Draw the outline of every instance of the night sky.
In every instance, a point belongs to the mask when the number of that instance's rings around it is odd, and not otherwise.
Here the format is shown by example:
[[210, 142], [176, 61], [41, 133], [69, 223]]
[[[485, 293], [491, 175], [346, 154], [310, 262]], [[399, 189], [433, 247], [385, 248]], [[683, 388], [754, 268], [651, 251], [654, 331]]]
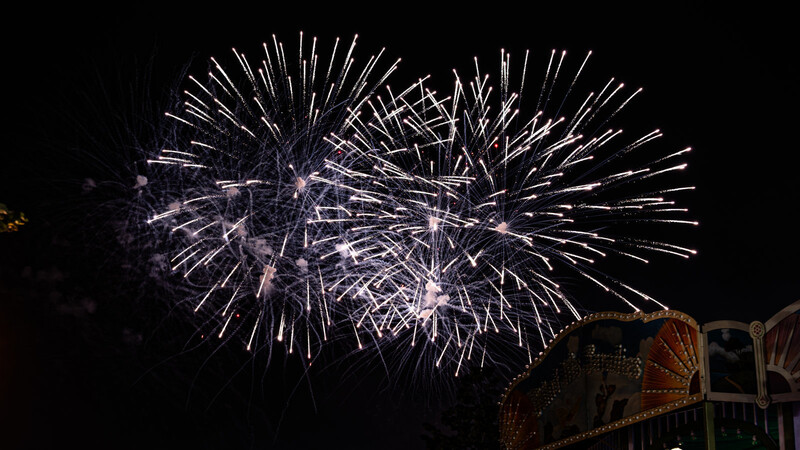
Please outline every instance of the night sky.
[[[158, 288], [126, 276], [125, 257], [108, 233], [109, 211], [81, 192], [84, 179], [109, 180], [130, 179], [135, 134], [147, 141], [147, 118], [162, 113], [163, 101], [192, 57], [203, 67], [209, 56], [230, 56], [231, 46], [253, 55], [273, 33], [284, 42], [295, 43], [300, 30], [324, 43], [359, 35], [358, 51], [363, 57], [386, 47], [387, 60], [404, 59], [389, 84], [400, 87], [431, 73], [434, 86], [449, 89], [454, 66], [466, 73], [477, 55], [485, 71], [494, 71], [501, 47], [520, 57], [527, 48], [540, 58], [554, 49], [567, 49], [575, 59], [592, 49], [591, 69], [597, 86], [611, 76], [644, 89], [626, 126], [643, 131], [658, 127], [674, 149], [693, 147], [680, 181], [698, 187], [686, 202], [700, 226], [664, 230], [699, 253], [694, 259], [660, 258], [645, 268], [631, 268], [627, 279], [666, 304], [705, 323], [715, 320], [764, 321], [800, 297], [798, 218], [800, 199], [797, 171], [797, 106], [796, 33], [788, 12], [777, 8], [737, 9], [664, 2], [661, 7], [620, 6], [511, 9], [505, 4], [484, 3], [481, 10], [401, 3], [367, 7], [299, 5], [292, 10], [220, 5], [206, 9], [131, 9], [117, 12], [25, 7], [25, 12], [5, 19], [17, 26], [3, 28], [3, 147], [0, 151], [0, 201], [31, 220], [19, 232], [0, 234], [0, 448], [318, 448], [423, 448], [421, 423], [434, 423], [451, 398], [437, 382], [387, 382], [381, 370], [349, 369], [335, 363], [303, 374], [302, 362], [276, 353], [267, 369], [264, 356], [253, 358], [244, 352], [190, 343], [195, 326], [172, 312], [173, 305], [157, 297]], [[577, 299], [588, 309], [623, 308], [622, 304], [593, 305], [591, 299]]]

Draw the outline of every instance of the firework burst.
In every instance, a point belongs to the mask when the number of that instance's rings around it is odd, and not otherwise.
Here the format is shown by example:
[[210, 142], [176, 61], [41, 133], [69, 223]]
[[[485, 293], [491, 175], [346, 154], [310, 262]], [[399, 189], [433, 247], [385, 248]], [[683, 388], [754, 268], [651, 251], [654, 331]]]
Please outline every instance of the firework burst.
[[499, 77], [492, 78], [482, 73], [475, 59], [476, 78], [467, 83], [456, 72], [453, 94], [444, 98], [424, 88], [425, 79], [401, 94], [375, 98], [364, 111], [352, 114], [348, 137], [332, 136], [336, 148], [355, 157], [342, 182], [351, 194], [340, 208], [345, 212], [329, 219], [340, 224], [340, 234], [328, 242], [350, 257], [350, 269], [328, 288], [339, 302], [345, 302], [359, 347], [369, 342], [380, 350], [391, 346], [414, 357], [412, 365], [425, 371], [446, 366], [457, 376], [464, 365], [503, 365], [511, 361], [530, 360], [533, 351], [546, 345], [565, 320], [581, 318], [582, 310], [560, 280], [580, 279], [636, 309], [648, 302], [663, 308], [656, 300], [604, 270], [604, 259], [621, 259], [645, 264], [652, 254], [692, 255], [693, 250], [638, 235], [643, 223], [694, 224], [669, 196], [692, 187], [665, 187], [670, 172], [686, 167], [679, 160], [689, 149], [651, 157], [648, 144], [662, 135], [657, 129], [629, 142], [609, 122], [638, 95], [612, 79], [599, 90], [577, 98], [576, 108], [569, 108], [590, 53], [569, 79], [561, 74], [566, 54], [551, 53], [538, 95], [522, 100], [528, 74], [528, 53], [522, 63], [519, 90], [512, 90], [510, 55], [502, 53]]
[[319, 58], [317, 38], [305, 43], [301, 32], [298, 50], [291, 53], [273, 36], [272, 42], [263, 45], [263, 60], [255, 65], [234, 49], [235, 63], [230, 71], [212, 58], [207, 78], [203, 80], [190, 76], [182, 111], [166, 113], [171, 124], [167, 144], [157, 156], [148, 160], [149, 173], [136, 184], [148, 188], [157, 204], [147, 222], [169, 234], [166, 244], [170, 271], [181, 274], [192, 291], [189, 299], [195, 312], [207, 318], [219, 338], [235, 334], [242, 337], [248, 350], [282, 340], [289, 353], [297, 351], [311, 359], [335, 319], [324, 294], [324, 284], [337, 268], [326, 261], [313, 243], [332, 233], [327, 225], [307, 223], [320, 208], [335, 208], [340, 190], [335, 188], [339, 173], [334, 161], [346, 164], [347, 155], [338, 155], [326, 137], [341, 132], [351, 111], [357, 110], [396, 67], [397, 62], [382, 68], [381, 53], [360, 64], [353, 58], [356, 38], [348, 46], [336, 41], [327, 60]]
[[465, 83], [456, 71], [453, 92], [445, 97], [426, 89], [426, 78], [399, 92], [374, 93], [398, 64], [378, 69], [381, 54], [358, 66], [352, 56], [355, 45], [334, 44], [330, 60], [320, 63], [314, 38], [306, 55], [301, 33], [299, 50], [291, 56], [275, 38], [264, 46], [264, 60], [256, 66], [235, 50], [236, 72], [227, 71], [213, 59], [205, 82], [190, 76], [182, 111], [166, 115], [172, 122], [167, 146], [149, 162], [150, 172], [136, 183], [158, 200], [147, 222], [168, 234], [169, 268], [184, 277], [194, 312], [204, 316], [218, 337], [239, 336], [248, 350], [281, 342], [311, 360], [328, 338], [352, 338], [357, 349], [365, 349], [417, 375], [437, 370], [458, 376], [464, 367], [491, 365], [513, 369], [552, 339], [565, 321], [580, 318], [584, 311], [566, 285], [578, 279], [636, 310], [648, 303], [665, 306], [613, 274], [607, 260], [647, 263], [652, 254], [691, 255], [693, 250], [648, 237], [644, 223], [695, 224], [671, 197], [692, 187], [668, 186], [669, 174], [687, 165], [679, 161], [688, 149], [652, 156], [651, 143], [662, 135], [658, 130], [627, 141], [612, 121], [638, 94], [612, 79], [598, 91], [579, 95], [579, 81], [591, 53], [565, 78], [566, 53], [552, 52], [536, 94], [523, 96], [530, 82], [527, 52], [517, 74], [512, 72], [510, 55], [502, 52], [499, 77], [488, 77], [475, 61], [475, 77]]

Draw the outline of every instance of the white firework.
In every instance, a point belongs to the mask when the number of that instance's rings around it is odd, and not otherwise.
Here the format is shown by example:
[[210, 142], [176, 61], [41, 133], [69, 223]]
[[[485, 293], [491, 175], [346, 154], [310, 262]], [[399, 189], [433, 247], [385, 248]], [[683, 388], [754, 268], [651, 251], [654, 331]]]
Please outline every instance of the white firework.
[[370, 107], [350, 118], [350, 135], [331, 137], [339, 150], [357, 157], [342, 180], [351, 194], [334, 219], [342, 226], [341, 234], [325, 242], [350, 256], [351, 269], [328, 288], [346, 307], [360, 346], [369, 341], [380, 351], [392, 347], [414, 359], [410, 364], [425, 371], [446, 365], [457, 376], [463, 365], [503, 364], [532, 359], [530, 354], [554, 336], [562, 320], [581, 318], [581, 310], [559, 280], [582, 280], [619, 299], [635, 310], [648, 301], [664, 308], [647, 294], [605, 272], [603, 261], [607, 256], [645, 263], [653, 252], [689, 257], [695, 251], [664, 241], [637, 237], [641, 223], [695, 224], [669, 195], [694, 188], [669, 186], [669, 173], [687, 166], [678, 161], [689, 149], [651, 157], [648, 143], [661, 136], [658, 129], [632, 141], [623, 141], [621, 130], [609, 128], [609, 122], [637, 95], [612, 79], [597, 93], [587, 93], [568, 114], [564, 112], [590, 55], [586, 56], [574, 76], [562, 81], [561, 69], [567, 53], [552, 53], [533, 109], [526, 112], [522, 99], [529, 64], [526, 52], [518, 93], [511, 90], [510, 54], [502, 53], [498, 85], [475, 64], [476, 78], [465, 84], [456, 73], [454, 92], [446, 99], [424, 89], [424, 79], [403, 94], [369, 100]]
[[224, 338], [238, 331], [248, 350], [282, 340], [290, 354], [295, 350], [311, 359], [335, 322], [335, 313], [323, 294], [325, 284], [339, 268], [323, 259], [314, 243], [336, 232], [335, 226], [309, 223], [320, 210], [336, 209], [340, 192], [336, 181], [349, 160], [330, 143], [328, 135], [342, 132], [351, 111], [356, 111], [397, 66], [397, 62], [383, 65], [380, 53], [359, 63], [354, 57], [356, 38], [349, 44], [333, 43], [329, 59], [319, 58], [317, 38], [305, 43], [301, 32], [298, 49], [290, 54], [274, 36], [271, 43], [263, 44], [263, 60], [256, 64], [234, 49], [235, 65], [227, 70], [212, 57], [207, 79], [189, 78], [182, 111], [166, 114], [170, 122], [168, 144], [156, 157], [148, 160], [150, 173], [143, 180], [158, 203], [147, 223], [168, 230], [167, 246], [171, 271], [181, 274], [192, 291], [190, 298], [194, 311], [210, 321], [217, 337]]

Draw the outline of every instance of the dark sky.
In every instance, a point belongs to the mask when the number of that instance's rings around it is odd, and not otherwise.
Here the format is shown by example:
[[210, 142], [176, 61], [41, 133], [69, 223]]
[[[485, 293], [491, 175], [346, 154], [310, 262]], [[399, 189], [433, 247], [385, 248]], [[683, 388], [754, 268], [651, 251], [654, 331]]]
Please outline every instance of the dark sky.
[[518, 55], [529, 49], [536, 55], [563, 48], [578, 56], [591, 49], [598, 85], [610, 76], [645, 88], [635, 125], [660, 128], [674, 148], [693, 147], [685, 182], [698, 186], [687, 202], [699, 226], [675, 236], [700, 253], [689, 261], [666, 259], [629, 275], [650, 294], [705, 323], [714, 320], [764, 321], [800, 296], [798, 218], [800, 196], [797, 173], [797, 74], [789, 13], [777, 8], [752, 10], [667, 2], [653, 6], [610, 6], [519, 9], [489, 2], [479, 8], [374, 3], [369, 7], [299, 5], [292, 10], [225, 5], [180, 9], [133, 8], [118, 12], [26, 7], [3, 32], [4, 149], [0, 150], [0, 202], [27, 213], [31, 221], [21, 232], [0, 235], [0, 442], [9, 441], [12, 448], [111, 447], [281, 448], [313, 448], [324, 443], [333, 448], [421, 448], [420, 423], [434, 420], [441, 405], [415, 386], [385, 387], [379, 374], [363, 377], [319, 370], [303, 379], [298, 362], [277, 355], [268, 369], [244, 355], [202, 347], [184, 352], [194, 329], [169, 315], [169, 307], [129, 292], [134, 282], [121, 282], [116, 256], [104, 255], [99, 229], [106, 218], [79, 194], [84, 177], [111, 178], [124, 173], [125, 131], [136, 130], [136, 120], [155, 110], [182, 66], [193, 57], [228, 55], [231, 47], [253, 52], [274, 33], [285, 42], [294, 42], [300, 30], [325, 42], [359, 33], [359, 52], [372, 53], [386, 46], [389, 59], [404, 58], [391, 84], [404, 85], [429, 72], [444, 90], [449, 87], [452, 67], [469, 68], [474, 55], [491, 71], [502, 47]]

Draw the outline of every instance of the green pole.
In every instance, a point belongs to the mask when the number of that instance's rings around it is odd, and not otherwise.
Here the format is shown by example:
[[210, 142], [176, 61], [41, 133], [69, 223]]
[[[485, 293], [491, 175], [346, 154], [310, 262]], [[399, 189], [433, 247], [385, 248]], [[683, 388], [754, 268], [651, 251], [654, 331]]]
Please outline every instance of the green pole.
[[705, 445], [706, 450], [716, 450], [715, 439], [714, 416], [714, 403], [709, 401], [703, 401], [703, 414], [705, 438], [706, 446]]

